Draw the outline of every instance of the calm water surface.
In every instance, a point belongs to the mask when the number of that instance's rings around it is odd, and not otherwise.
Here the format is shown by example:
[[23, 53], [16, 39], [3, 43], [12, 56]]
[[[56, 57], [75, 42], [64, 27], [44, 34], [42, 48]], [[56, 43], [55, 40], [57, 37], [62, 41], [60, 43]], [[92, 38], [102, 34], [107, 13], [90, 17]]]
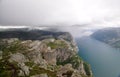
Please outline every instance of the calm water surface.
[[91, 65], [94, 75], [94, 77], [120, 77], [120, 49], [117, 49], [113, 48], [106, 44], [91, 38], [92, 37], [82, 37], [84, 38], [77, 39], [77, 43], [79, 47], [79, 55], [86, 61]]

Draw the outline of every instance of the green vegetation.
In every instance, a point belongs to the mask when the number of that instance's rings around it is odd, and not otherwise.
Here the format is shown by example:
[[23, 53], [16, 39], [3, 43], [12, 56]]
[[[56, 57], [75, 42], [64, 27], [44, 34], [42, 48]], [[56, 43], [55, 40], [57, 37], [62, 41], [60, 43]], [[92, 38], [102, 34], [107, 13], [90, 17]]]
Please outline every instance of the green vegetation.
[[54, 41], [56, 42], [51, 42], [47, 43], [47, 46], [51, 47], [51, 49], [62, 48], [68, 47], [67, 46], [67, 45], [64, 41], [58, 40]]
[[18, 75], [20, 68], [18, 67], [18, 63], [16, 62], [9, 62], [8, 59], [10, 58], [10, 54], [13, 54], [19, 52], [24, 52], [25, 48], [26, 50], [25, 46], [22, 45], [20, 41], [16, 41], [9, 43], [5, 42], [7, 41], [1, 41], [0, 39], [0, 51], [4, 52], [2, 53], [2, 57], [3, 57], [0, 61], [0, 77], [20, 77]]
[[32, 67], [34, 64], [34, 62], [28, 61], [30, 62], [25, 62], [25, 66], [26, 65], [30, 67]]
[[28, 47], [22, 44], [20, 40], [16, 40], [18, 41], [15, 41], [11, 43], [9, 43], [9, 44], [3, 41], [0, 41], [0, 51], [1, 51], [5, 52], [1, 55], [3, 55], [3, 58], [8, 57], [8, 55], [13, 54], [19, 52], [25, 54], [26, 52], [27, 50], [28, 52]]
[[84, 63], [84, 68], [86, 72], [87, 75], [90, 76], [91, 76], [91, 70], [90, 72], [91, 69], [89, 64], [85, 62]]
[[[63, 62], [58, 61], [57, 64], [60, 65], [64, 65], [69, 63], [72, 64], [73, 68], [77, 69], [80, 65], [81, 64], [83, 64], [81, 62], [83, 61], [81, 57], [78, 56], [80, 55], [75, 55], [65, 61]], [[83, 63], [85, 71], [87, 75], [87, 76], [81, 74], [82, 77], [91, 77], [91, 70], [90, 72], [91, 69], [89, 64], [85, 62]]]
[[30, 76], [38, 74], [41, 74], [46, 73], [48, 76], [53, 77], [57, 77], [56, 74], [57, 73], [49, 70], [43, 69], [45, 68], [40, 68], [40, 67], [36, 65], [36, 66], [33, 67], [30, 71]]
[[1, 40], [0, 41], [0, 50], [3, 50], [6, 46], [7, 44], [8, 43]]
[[82, 59], [77, 55], [75, 55], [73, 56], [65, 61], [64, 62], [58, 61], [57, 60], [57, 65], [64, 65], [69, 63], [72, 64], [73, 68], [78, 68], [81, 63]]
[[19, 67], [18, 67], [16, 62], [14, 62], [10, 63], [10, 62], [6, 60], [7, 61], [3, 60], [5, 61], [0, 61], [0, 77], [18, 77]]

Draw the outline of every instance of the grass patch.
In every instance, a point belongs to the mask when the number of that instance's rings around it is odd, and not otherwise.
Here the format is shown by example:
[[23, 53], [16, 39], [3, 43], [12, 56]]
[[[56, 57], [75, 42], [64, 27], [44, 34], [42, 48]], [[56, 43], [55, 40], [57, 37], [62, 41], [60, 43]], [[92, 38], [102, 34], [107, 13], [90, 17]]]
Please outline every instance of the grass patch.
[[51, 42], [47, 43], [47, 46], [51, 47], [51, 49], [62, 48], [68, 47], [67, 46], [67, 45], [64, 41], [58, 40], [54, 41], [56, 42]]
[[36, 66], [33, 67], [31, 71], [30, 69], [30, 76], [38, 74], [42, 74], [45, 73], [49, 76], [53, 77], [57, 77], [56, 74], [57, 73], [49, 70], [43, 69], [45, 68], [40, 68], [40, 67], [36, 65]]

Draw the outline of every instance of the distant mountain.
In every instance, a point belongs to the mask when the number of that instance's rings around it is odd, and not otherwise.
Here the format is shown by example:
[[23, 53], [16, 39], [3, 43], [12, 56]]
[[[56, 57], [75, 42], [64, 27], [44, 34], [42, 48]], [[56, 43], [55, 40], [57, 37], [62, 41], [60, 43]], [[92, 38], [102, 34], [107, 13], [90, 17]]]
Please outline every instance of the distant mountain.
[[91, 35], [92, 37], [98, 40], [106, 43], [116, 48], [120, 48], [120, 28], [104, 28], [106, 29], [101, 29], [97, 31]]
[[90, 65], [82, 60], [80, 56], [77, 55], [78, 49], [78, 48], [74, 41], [73, 40], [72, 35], [67, 32], [55, 32], [39, 30], [20, 29], [14, 29], [16, 30], [11, 30], [1, 31], [0, 34], [0, 77], [92, 77], [92, 73], [91, 70]]
[[47, 38], [47, 39], [50, 38], [57, 38], [55, 39], [60, 38], [62, 38], [69, 41], [73, 40], [72, 36], [67, 32], [61, 32], [47, 31], [36, 29], [31, 30], [28, 28], [24, 28], [20, 29], [10, 29], [2, 31], [0, 31], [0, 36], [1, 40], [3, 38], [19, 38], [21, 40], [41, 40]]

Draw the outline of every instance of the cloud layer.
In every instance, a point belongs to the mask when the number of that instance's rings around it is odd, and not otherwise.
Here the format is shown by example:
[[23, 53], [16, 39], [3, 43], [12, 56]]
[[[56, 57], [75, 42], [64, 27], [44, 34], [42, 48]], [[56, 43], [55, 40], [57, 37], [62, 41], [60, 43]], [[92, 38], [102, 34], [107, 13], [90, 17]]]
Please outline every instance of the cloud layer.
[[[119, 6], [120, 1], [118, 0], [2, 0], [0, 3], [0, 24], [3, 25], [39, 25], [65, 25], [82, 24], [90, 24], [86, 26], [96, 25], [97, 26], [102, 25], [102, 26], [107, 23], [109, 25], [108, 23], [110, 22], [114, 22], [109, 24], [113, 24], [115, 25], [119, 23], [117, 22], [116, 21], [116, 15], [119, 19], [120, 9], [120, 4]], [[117, 21], [119, 21], [118, 18]]]

